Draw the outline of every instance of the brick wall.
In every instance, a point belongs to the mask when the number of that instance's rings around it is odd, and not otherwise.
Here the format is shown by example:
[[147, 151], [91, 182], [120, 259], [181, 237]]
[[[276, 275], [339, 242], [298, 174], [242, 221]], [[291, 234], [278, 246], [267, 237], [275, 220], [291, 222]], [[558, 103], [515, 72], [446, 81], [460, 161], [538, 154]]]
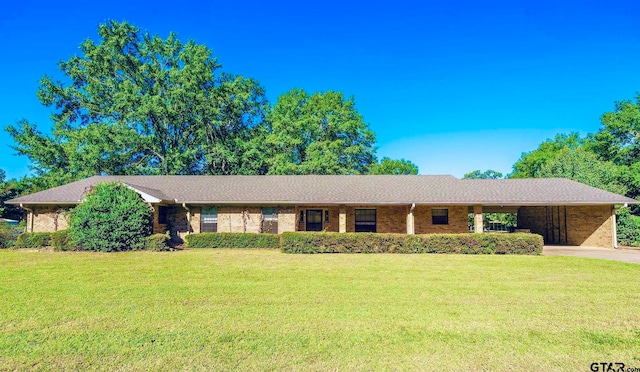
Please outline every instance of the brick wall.
[[[30, 212], [27, 217], [27, 228], [29, 229], [33, 226], [33, 232], [52, 232], [67, 229], [69, 225], [69, 213], [68, 215], [69, 208], [66, 206], [34, 206], [30, 209], [34, 210], [32, 216]], [[31, 223], [33, 218], [33, 225]]]
[[[465, 233], [469, 232], [468, 221], [468, 206], [417, 206], [414, 210], [414, 218], [415, 234], [446, 233]], [[432, 224], [432, 209], [448, 209], [448, 224]]]
[[612, 206], [585, 206], [549, 207], [521, 207], [518, 211], [518, 227], [529, 228], [532, 232], [543, 236], [547, 244], [556, 243], [581, 246], [607, 247], [612, 249], [613, 245]]
[[286, 232], [296, 231], [297, 218], [296, 207], [280, 207], [278, 210], [278, 233], [280, 234]]

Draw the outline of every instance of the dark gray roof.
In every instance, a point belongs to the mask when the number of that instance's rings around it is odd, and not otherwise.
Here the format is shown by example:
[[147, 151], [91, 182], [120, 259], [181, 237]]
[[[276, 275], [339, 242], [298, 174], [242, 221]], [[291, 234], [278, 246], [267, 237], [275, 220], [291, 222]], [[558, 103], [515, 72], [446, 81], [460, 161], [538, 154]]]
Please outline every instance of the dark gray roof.
[[99, 182], [118, 181], [164, 202], [203, 204], [403, 204], [520, 205], [582, 205], [639, 203], [632, 199], [569, 180], [557, 178], [543, 179], [463, 180], [450, 176], [401, 175], [356, 175], [334, 176], [302, 175], [298, 176], [96, 176], [65, 185], [7, 201], [10, 204], [76, 204], [82, 199], [85, 188]]

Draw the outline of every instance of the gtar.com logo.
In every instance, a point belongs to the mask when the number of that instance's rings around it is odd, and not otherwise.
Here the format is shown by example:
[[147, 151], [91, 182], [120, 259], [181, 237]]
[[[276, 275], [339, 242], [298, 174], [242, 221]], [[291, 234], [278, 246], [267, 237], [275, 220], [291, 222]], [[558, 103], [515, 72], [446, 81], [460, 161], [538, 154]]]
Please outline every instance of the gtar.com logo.
[[590, 365], [590, 370], [594, 372], [625, 372], [625, 365], [624, 363], [602, 362], [595, 362]]

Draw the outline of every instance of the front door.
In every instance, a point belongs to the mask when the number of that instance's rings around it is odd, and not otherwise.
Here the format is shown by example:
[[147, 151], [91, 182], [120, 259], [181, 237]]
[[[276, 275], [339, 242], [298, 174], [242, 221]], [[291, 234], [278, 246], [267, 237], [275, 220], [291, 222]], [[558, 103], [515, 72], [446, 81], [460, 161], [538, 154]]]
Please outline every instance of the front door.
[[306, 231], [323, 231], [322, 214], [322, 210], [306, 210]]

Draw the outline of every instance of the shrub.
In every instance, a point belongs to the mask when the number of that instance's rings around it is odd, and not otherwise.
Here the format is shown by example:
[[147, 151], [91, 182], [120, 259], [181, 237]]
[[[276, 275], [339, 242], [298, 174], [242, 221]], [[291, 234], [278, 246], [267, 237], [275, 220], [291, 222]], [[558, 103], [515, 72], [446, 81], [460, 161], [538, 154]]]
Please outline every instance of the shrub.
[[61, 230], [51, 233], [50, 232], [51, 240], [51, 245], [54, 251], [73, 251], [80, 250], [79, 246], [73, 242], [72, 238], [71, 231], [67, 229], [68, 230]]
[[27, 232], [19, 234], [16, 240], [15, 247], [18, 248], [39, 248], [49, 246], [51, 243], [51, 233], [47, 232]]
[[317, 233], [290, 232], [282, 234], [281, 247], [283, 252], [288, 253], [450, 253], [473, 254], [542, 254], [543, 242], [541, 235], [529, 234], [441, 234], [415, 235], [393, 234], [347, 233]]
[[5, 223], [0, 223], [0, 248], [8, 248], [14, 246], [20, 230], [15, 226]]
[[194, 248], [278, 248], [280, 244], [280, 236], [275, 234], [234, 233], [222, 233], [204, 233], [187, 235], [185, 239], [187, 243], [187, 247]]
[[171, 237], [166, 234], [154, 234], [147, 237], [146, 242], [146, 249], [152, 251], [170, 251], [174, 249], [169, 245]]
[[137, 193], [121, 183], [114, 182], [96, 184], [92, 191], [85, 195], [85, 200], [72, 211], [70, 220], [72, 240], [80, 247], [86, 250], [108, 252], [115, 251], [138, 250], [145, 249], [147, 242], [146, 237], [151, 234], [153, 212]]
[[629, 208], [621, 208], [616, 212], [617, 216], [617, 237], [621, 245], [638, 247], [640, 244], [640, 216], [636, 216], [630, 213]]

